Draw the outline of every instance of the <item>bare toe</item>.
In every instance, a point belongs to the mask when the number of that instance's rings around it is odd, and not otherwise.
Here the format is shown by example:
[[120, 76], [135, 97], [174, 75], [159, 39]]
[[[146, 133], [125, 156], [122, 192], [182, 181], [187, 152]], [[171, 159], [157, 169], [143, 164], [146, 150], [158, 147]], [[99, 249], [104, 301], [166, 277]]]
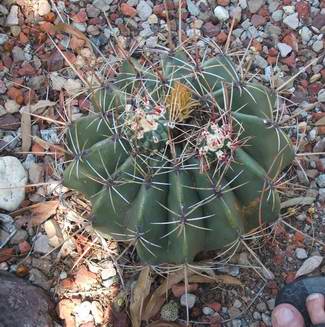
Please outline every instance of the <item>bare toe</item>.
[[314, 293], [314, 294], [309, 295], [306, 300], [306, 306], [311, 320], [313, 324], [318, 324], [325, 323], [325, 300], [323, 295], [318, 293]]
[[290, 304], [284, 303], [285, 304], [280, 304], [276, 306], [272, 313], [272, 326], [277, 327], [304, 327], [304, 320], [300, 313], [295, 307]]

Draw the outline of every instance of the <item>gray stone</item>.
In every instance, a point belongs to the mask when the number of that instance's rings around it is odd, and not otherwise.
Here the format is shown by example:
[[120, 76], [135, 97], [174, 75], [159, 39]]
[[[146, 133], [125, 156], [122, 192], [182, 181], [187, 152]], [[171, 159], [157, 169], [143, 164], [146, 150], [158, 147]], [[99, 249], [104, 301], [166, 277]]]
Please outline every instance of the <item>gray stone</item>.
[[248, 0], [248, 7], [251, 13], [256, 13], [265, 3], [265, 1], [263, 0]]
[[260, 302], [256, 305], [256, 309], [261, 313], [262, 313], [267, 311], [267, 307], [265, 303], [264, 302]]
[[0, 15], [8, 15], [9, 11], [8, 10], [4, 5], [0, 4]]
[[46, 254], [51, 251], [52, 248], [50, 247], [49, 242], [48, 236], [43, 234], [39, 233], [36, 237], [34, 244], [34, 252], [37, 252], [42, 254]]
[[242, 302], [240, 300], [236, 299], [235, 300], [233, 304], [234, 307], [239, 309], [240, 308], [242, 307]]
[[321, 203], [325, 203], [325, 188], [319, 188], [319, 200]]
[[32, 285], [23, 279], [15, 277], [13, 274], [1, 271], [0, 272], [0, 301], [1, 325], [6, 326], [27, 326], [31, 327], [46, 326], [53, 326], [53, 322], [50, 313], [54, 308], [54, 305], [52, 304], [48, 295], [40, 288]]
[[234, 319], [232, 322], [232, 327], [242, 327], [242, 321], [239, 319]]
[[6, 34], [0, 33], [0, 45], [2, 45], [8, 41], [9, 39], [8, 35]]
[[264, 69], [268, 66], [268, 62], [261, 56], [260, 55], [256, 55], [255, 57], [254, 64], [258, 67]]
[[325, 187], [325, 174], [323, 174], [319, 175], [316, 179], [316, 183], [317, 181], [318, 186], [322, 188], [323, 187]]
[[180, 302], [182, 306], [187, 306], [190, 310], [195, 304], [196, 300], [196, 296], [194, 294], [188, 293], [186, 293], [182, 295], [180, 299]]
[[278, 43], [278, 45], [277, 45], [279, 50], [282, 57], [285, 57], [289, 55], [292, 51], [293, 50], [291, 46], [290, 46], [285, 43], [280, 43], [282, 42]]
[[178, 318], [179, 312], [178, 305], [175, 301], [171, 301], [169, 302], [163, 306], [162, 306], [160, 314], [162, 319], [166, 321], [176, 321]]
[[272, 298], [268, 300], [267, 303], [268, 308], [271, 312], [274, 308], [275, 306], [275, 300], [276, 299]]
[[255, 311], [253, 314], [253, 318], [256, 320], [260, 320], [261, 318], [261, 314], [259, 312]]
[[268, 6], [269, 12], [273, 12], [277, 10], [280, 4], [280, 1], [278, 0], [268, 0]]
[[292, 29], [296, 30], [298, 27], [299, 26], [299, 22], [298, 13], [294, 13], [286, 17], [283, 21], [284, 25], [285, 24]]
[[31, 166], [28, 171], [29, 179], [32, 184], [36, 184], [44, 181], [44, 170], [42, 165], [40, 164], [35, 163], [31, 164]]
[[272, 19], [276, 22], [278, 22], [282, 20], [283, 16], [283, 11], [279, 9], [279, 10], [274, 11], [272, 14]]
[[18, 15], [19, 9], [20, 8], [16, 5], [12, 5], [10, 9], [9, 15], [7, 16], [6, 23], [7, 26], [11, 26], [18, 25], [19, 23]]
[[0, 157], [0, 208], [5, 210], [10, 211], [16, 210], [24, 199], [25, 195], [25, 186], [27, 182], [27, 174], [19, 160], [17, 158], [10, 156]]
[[239, 0], [239, 5], [242, 9], [246, 9], [247, 7], [247, 1], [245, 0]]
[[305, 249], [303, 248], [296, 248], [295, 253], [296, 257], [301, 260], [305, 259], [309, 256], [308, 255]]
[[14, 62], [24, 61], [25, 59], [25, 54], [22, 48], [21, 48], [17, 46], [16, 46], [12, 49], [12, 53]]
[[318, 40], [314, 42], [312, 46], [313, 52], [314, 50], [317, 54], [318, 53], [322, 51], [324, 47], [323, 40]]
[[111, 3], [112, 5], [113, 0], [95, 0], [93, 3], [94, 6], [104, 12], [109, 10], [110, 8]]
[[151, 7], [146, 1], [142, 0], [141, 0], [137, 6], [137, 12], [140, 19], [144, 21], [147, 20], [152, 13], [152, 9]]
[[39, 270], [35, 268], [31, 268], [29, 272], [29, 281], [33, 284], [38, 286], [41, 287], [46, 290], [50, 289], [51, 281], [49, 281], [45, 275]]
[[268, 315], [264, 313], [262, 313], [262, 320], [267, 327], [272, 326], [272, 324], [271, 317]]
[[20, 229], [16, 231], [15, 235], [11, 238], [9, 243], [14, 245], [18, 244], [23, 241], [28, 239], [28, 235], [27, 231], [23, 229]]
[[214, 10], [214, 14], [217, 18], [218, 20], [223, 22], [224, 21], [228, 20], [230, 16], [228, 10], [221, 6], [217, 6]]

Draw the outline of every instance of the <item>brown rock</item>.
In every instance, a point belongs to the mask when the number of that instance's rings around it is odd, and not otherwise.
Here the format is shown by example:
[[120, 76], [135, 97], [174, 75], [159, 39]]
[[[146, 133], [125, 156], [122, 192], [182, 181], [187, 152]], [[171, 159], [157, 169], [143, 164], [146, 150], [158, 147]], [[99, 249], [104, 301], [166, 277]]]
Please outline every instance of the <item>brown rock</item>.
[[[181, 283], [179, 284], [173, 285], [172, 290], [173, 295], [178, 298], [179, 297], [181, 297], [184, 293], [185, 295], [185, 285]], [[194, 284], [189, 284], [187, 288], [187, 292], [193, 292], [197, 290], [198, 288], [198, 284], [196, 283], [192, 283]]]
[[204, 35], [209, 37], [213, 37], [217, 35], [221, 30], [221, 26], [220, 25], [216, 25], [211, 22], [207, 22], [202, 26], [202, 30]]
[[304, 19], [308, 17], [309, 17], [310, 13], [310, 7], [308, 3], [304, 1], [299, 1], [301, 2], [297, 2], [296, 6], [296, 10], [298, 14], [298, 17]]
[[218, 5], [223, 6], [228, 6], [230, 2], [230, 0], [219, 0], [217, 1]]
[[41, 288], [34, 286], [27, 282], [9, 273], [0, 271], [0, 304], [1, 320], [2, 326], [21, 326], [38, 327], [40, 326], [49, 327], [53, 326], [52, 316], [54, 307], [49, 297]]
[[294, 32], [289, 32], [291, 33], [286, 34], [282, 40], [282, 42], [287, 44], [292, 47], [293, 50], [297, 52], [298, 50], [298, 41]]
[[227, 41], [228, 35], [223, 31], [219, 33], [216, 38], [218, 43], [220, 44], [224, 44]]
[[137, 12], [137, 10], [133, 7], [127, 4], [128, 3], [123, 3], [120, 8], [122, 13], [124, 16], [128, 16], [132, 17], [136, 16]]
[[97, 284], [97, 276], [96, 274], [89, 271], [86, 267], [87, 266], [81, 266], [76, 274], [75, 278], [75, 282], [76, 284], [80, 289], [89, 290], [96, 284]]
[[265, 24], [266, 22], [266, 18], [260, 15], [254, 14], [251, 19], [251, 23], [255, 26], [257, 27]]

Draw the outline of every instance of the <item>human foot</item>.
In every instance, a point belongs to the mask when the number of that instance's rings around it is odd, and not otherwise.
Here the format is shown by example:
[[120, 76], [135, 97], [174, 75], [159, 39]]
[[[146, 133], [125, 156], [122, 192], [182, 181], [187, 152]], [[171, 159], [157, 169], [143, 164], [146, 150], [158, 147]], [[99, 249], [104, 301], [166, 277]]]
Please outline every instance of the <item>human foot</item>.
[[[272, 326], [277, 327], [305, 327], [304, 318], [296, 307], [288, 303], [283, 303], [276, 306], [272, 314]], [[325, 299], [323, 295], [318, 293], [313, 293], [306, 298], [306, 307], [311, 321], [314, 326], [325, 327]]]

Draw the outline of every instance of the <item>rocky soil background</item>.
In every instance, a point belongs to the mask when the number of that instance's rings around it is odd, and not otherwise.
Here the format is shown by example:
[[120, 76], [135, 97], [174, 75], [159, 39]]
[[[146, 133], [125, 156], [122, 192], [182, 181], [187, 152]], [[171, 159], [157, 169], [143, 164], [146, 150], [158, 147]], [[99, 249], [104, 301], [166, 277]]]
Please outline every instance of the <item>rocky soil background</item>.
[[[215, 266], [216, 271], [237, 278], [244, 287], [232, 287], [222, 284], [205, 284], [191, 283], [186, 294], [182, 282], [173, 286], [166, 299], [166, 304], [152, 320], [166, 319], [175, 320], [182, 325], [186, 319], [186, 302], [189, 308], [189, 318], [192, 326], [221, 326], [221, 321], [226, 321], [223, 326], [271, 326], [271, 314], [276, 294], [282, 285], [293, 280], [296, 275], [325, 273], [324, 257], [325, 149], [325, 69], [324, 64], [325, 0], [298, 1], [290, 0], [187, 0], [180, 4], [176, 1], [112, 0], [2, 0], [0, 7], [0, 268], [47, 290], [56, 306], [55, 326], [130, 326], [127, 310], [131, 292], [138, 275], [136, 269], [131, 269], [133, 254], [129, 255], [118, 264], [119, 255], [123, 250], [122, 245], [103, 240], [91, 230], [88, 218], [90, 211], [89, 204], [80, 196], [62, 187], [60, 183], [64, 164], [64, 131], [67, 123], [87, 114], [91, 106], [80, 77], [89, 76], [90, 72], [107, 69], [101, 55], [111, 59], [118, 55], [117, 49], [150, 48], [168, 44], [168, 30], [178, 36], [179, 24], [178, 8], [181, 8], [181, 36], [204, 48], [203, 38], [214, 41], [222, 48], [229, 37], [234, 48], [248, 48], [253, 53], [251, 69], [267, 84], [279, 86], [285, 82], [290, 104], [282, 117], [287, 121], [287, 130], [297, 147], [296, 175], [285, 184], [285, 198], [281, 219], [260, 237], [256, 235], [224, 264]], [[71, 29], [57, 24], [63, 22], [70, 24]], [[160, 283], [157, 279], [151, 290]], [[230, 37], [231, 22], [234, 26]]]

